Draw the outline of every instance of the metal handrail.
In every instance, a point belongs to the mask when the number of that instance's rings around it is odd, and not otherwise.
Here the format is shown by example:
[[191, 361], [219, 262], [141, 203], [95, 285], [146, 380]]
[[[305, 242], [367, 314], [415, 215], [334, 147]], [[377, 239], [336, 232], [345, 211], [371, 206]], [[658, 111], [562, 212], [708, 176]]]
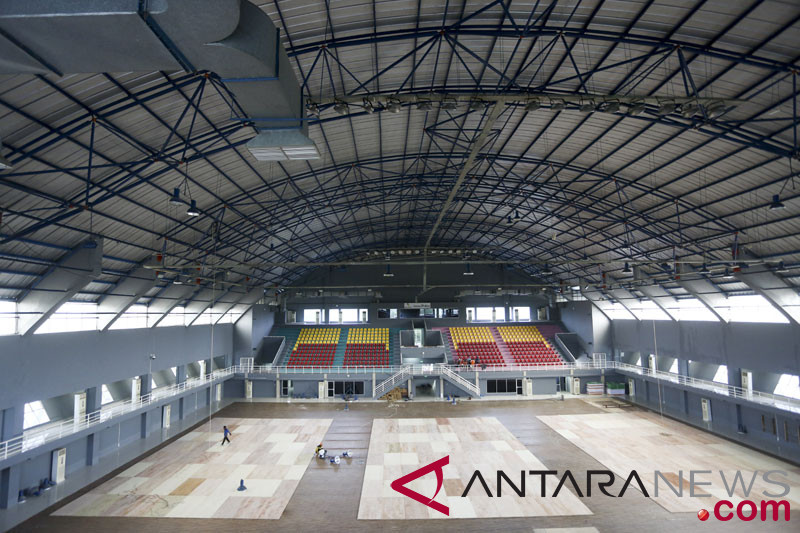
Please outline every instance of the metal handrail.
[[413, 375], [445, 375], [454, 380], [462, 380], [470, 390], [477, 389], [475, 384], [461, 376], [460, 372], [480, 373], [514, 372], [519, 373], [585, 370], [615, 370], [625, 373], [651, 377], [709, 392], [800, 413], [800, 399], [757, 391], [751, 391], [738, 387], [614, 361], [593, 361], [495, 366], [482, 368], [440, 364], [424, 365], [352, 366], [337, 366], [282, 367], [270, 365], [255, 366], [250, 368], [235, 366], [215, 371], [199, 378], [194, 378], [172, 386], [159, 388], [136, 400], [128, 400], [116, 403], [89, 414], [79, 421], [69, 420], [28, 430], [19, 436], [0, 443], [0, 461], [117, 417], [137, 410], [169, 397], [176, 396], [189, 389], [200, 387], [217, 380], [239, 374], [249, 375], [312, 374], [343, 374], [368, 373], [397, 374], [403, 372]]
[[606, 364], [624, 372], [646, 376], [650, 376], [659, 379], [735, 398], [739, 398], [758, 403], [770, 405], [791, 411], [800, 412], [800, 399], [757, 391], [752, 391], [731, 385], [682, 375], [619, 362], [606, 362]]
[[376, 386], [373, 392], [373, 397], [381, 397], [388, 391], [394, 388], [397, 383], [404, 380], [409, 376], [412, 375], [412, 371], [410, 367], [406, 366], [396, 372]]
[[88, 414], [80, 420], [67, 420], [24, 431], [22, 435], [13, 438], [0, 443], [0, 459], [5, 459], [43, 445], [69, 435], [75, 434], [88, 428], [122, 415], [135, 411], [169, 397], [177, 396], [187, 390], [199, 387], [234, 374], [234, 366], [226, 369], [218, 370], [199, 378], [192, 378], [182, 383], [155, 389], [151, 393], [134, 400], [127, 400], [119, 402]]

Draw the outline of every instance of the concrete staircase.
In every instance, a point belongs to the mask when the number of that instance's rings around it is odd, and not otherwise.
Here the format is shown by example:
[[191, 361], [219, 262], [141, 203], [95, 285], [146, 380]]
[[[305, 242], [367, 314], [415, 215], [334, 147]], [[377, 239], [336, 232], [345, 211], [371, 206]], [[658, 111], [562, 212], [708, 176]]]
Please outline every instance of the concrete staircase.
[[400, 329], [390, 328], [389, 333], [389, 342], [390, 364], [397, 366], [401, 365], [400, 336]]
[[332, 366], [343, 366], [344, 362], [345, 353], [346, 349], [347, 339], [349, 328], [341, 328], [339, 340], [334, 353], [334, 357], [333, 361]]
[[283, 366], [288, 362], [289, 356], [294, 348], [300, 333], [300, 328], [276, 328], [269, 334], [272, 336], [281, 336], [286, 339], [284, 347], [281, 353], [277, 354], [273, 364], [275, 366]]
[[497, 328], [493, 326], [490, 329], [496, 345], [497, 345], [500, 352], [503, 357], [506, 364], [511, 365], [515, 364], [515, 360], [508, 347]]

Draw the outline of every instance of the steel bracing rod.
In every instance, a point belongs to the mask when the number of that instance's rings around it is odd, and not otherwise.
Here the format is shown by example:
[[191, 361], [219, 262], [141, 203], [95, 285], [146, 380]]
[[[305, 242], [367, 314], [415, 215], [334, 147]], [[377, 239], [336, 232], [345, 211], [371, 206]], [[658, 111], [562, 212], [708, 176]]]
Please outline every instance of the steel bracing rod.
[[[744, 91], [743, 90], [743, 94], [747, 92], [754, 87], [753, 85], [753, 87], [749, 88]], [[709, 84], [713, 82], [716, 77], [708, 81], [707, 84]], [[667, 79], [671, 79], [671, 77], [669, 77], [662, 81], [662, 85], [664, 82], [665, 84]], [[725, 71], [721, 72], [723, 73], [718, 74], [718, 76], [721, 76]], [[755, 86], [756, 86], [762, 82], [760, 80]], [[573, 131], [572, 133], [574, 133], [577, 128], [577, 126]], [[627, 163], [629, 164], [625, 166], [627, 166], [633, 163]], [[565, 138], [569, 137], [569, 135], [564, 137]], [[782, 30], [779, 30], [779, 31], [775, 33], [778, 33]], [[619, 172], [619, 168], [618, 171], [616, 172]], [[592, 143], [591, 143], [589, 144], [594, 144]], [[619, 149], [619, 148], [620, 147], [616, 148]], [[608, 156], [609, 155], [605, 156], [608, 157]], [[643, 153], [643, 155], [642, 158], [644, 155]], [[625, 168], [624, 166], [623, 168]], [[757, 50], [757, 47], [756, 48]], [[641, 157], [640, 158], [641, 160]]]
[[702, 45], [670, 38], [661, 38], [631, 33], [623, 34], [618, 32], [595, 29], [537, 25], [534, 29], [526, 34], [522, 34], [509, 27], [498, 29], [495, 25], [484, 24], [460, 25], [456, 28], [444, 28], [440, 26], [391, 30], [322, 40], [287, 48], [287, 53], [291, 58], [317, 52], [320, 47], [324, 46], [330, 49], [352, 47], [380, 43], [433, 37], [443, 32], [448, 35], [452, 33], [473, 37], [479, 36], [504, 38], [510, 40], [529, 39], [546, 36], [553, 37], [562, 35], [566, 38], [582, 40], [592, 40], [646, 47], [665, 46], [672, 48], [680, 47], [687, 52], [694, 54], [721, 59], [740, 64], [744, 64], [775, 71], [789, 71], [799, 66], [795, 64], [776, 60], [750, 53], [740, 53], [707, 45]]

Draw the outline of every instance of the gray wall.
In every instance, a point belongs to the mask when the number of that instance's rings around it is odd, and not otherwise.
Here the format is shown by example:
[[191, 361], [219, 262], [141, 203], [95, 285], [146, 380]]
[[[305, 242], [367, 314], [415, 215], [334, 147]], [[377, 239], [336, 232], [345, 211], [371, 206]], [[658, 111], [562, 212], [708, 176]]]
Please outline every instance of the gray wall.
[[[36, 400], [42, 400], [147, 373], [150, 352], [158, 356], [151, 366], [154, 372], [209, 357], [211, 349], [211, 326], [176, 327], [160, 328], [60, 333], [20, 336], [0, 336], [0, 376], [0, 409]], [[226, 324], [214, 326], [213, 356], [231, 355], [233, 326]]]
[[[800, 327], [784, 324], [697, 322], [655, 321], [655, 335], [659, 355], [761, 372], [800, 374]], [[622, 351], [640, 351], [644, 354], [655, 353], [653, 321], [616, 320], [612, 322], [614, 347]]]

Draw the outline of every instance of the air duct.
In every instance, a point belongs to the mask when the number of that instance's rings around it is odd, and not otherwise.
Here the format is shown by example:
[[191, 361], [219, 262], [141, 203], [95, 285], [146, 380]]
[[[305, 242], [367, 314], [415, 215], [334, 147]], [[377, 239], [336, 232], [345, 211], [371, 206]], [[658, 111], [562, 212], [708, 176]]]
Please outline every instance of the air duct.
[[[209, 71], [218, 75], [230, 90], [249, 121], [253, 122], [260, 133], [293, 132], [306, 138], [306, 146], [314, 146], [308, 137], [301, 91], [288, 57], [280, 42], [280, 35], [269, 17], [258, 7], [246, 0], [54, 0], [46, 2], [32, 2], [28, 0], [4, 0], [0, 4], [0, 74], [57, 74], [109, 72], [162, 71]], [[315, 148], [303, 151], [304, 158], [315, 158], [319, 156]]]

